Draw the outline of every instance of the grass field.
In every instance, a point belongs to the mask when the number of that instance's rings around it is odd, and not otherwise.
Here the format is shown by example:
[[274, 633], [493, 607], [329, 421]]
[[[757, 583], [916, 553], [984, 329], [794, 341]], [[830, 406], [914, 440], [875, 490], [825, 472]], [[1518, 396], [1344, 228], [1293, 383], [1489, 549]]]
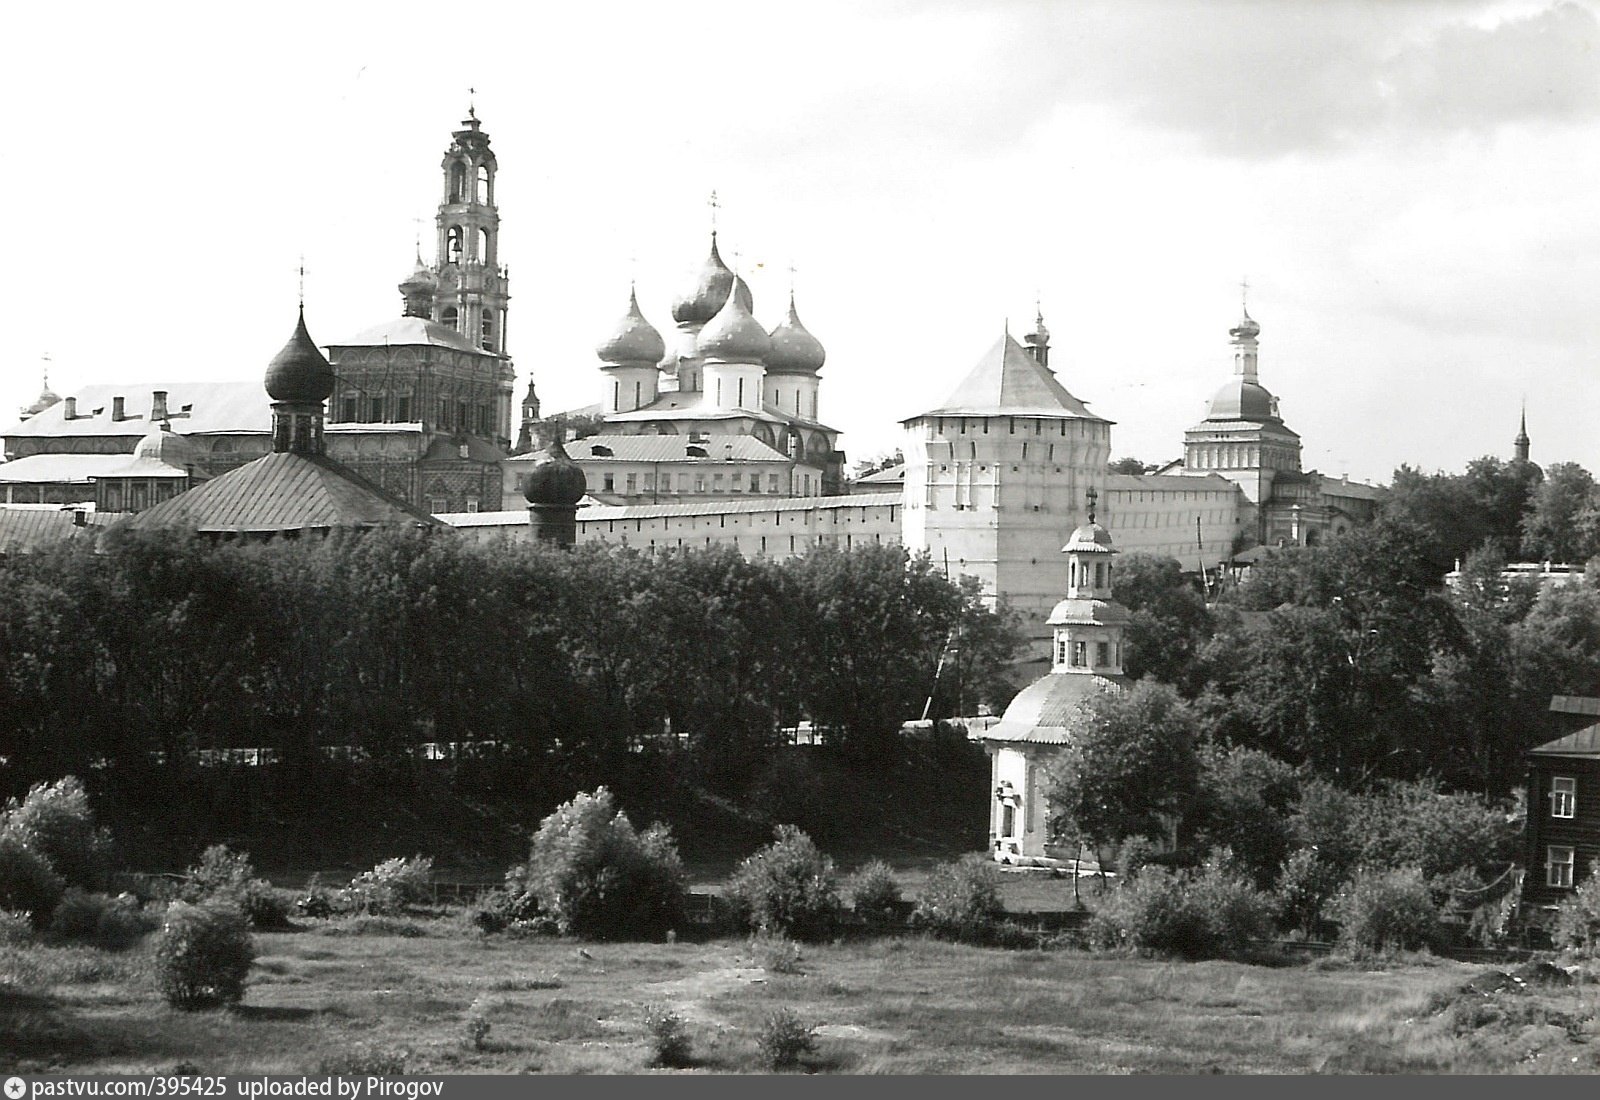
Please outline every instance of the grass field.
[[[644, 1006], [664, 1002], [685, 1020], [692, 1045], [690, 1072], [758, 1072], [756, 1034], [767, 1014], [783, 1005], [817, 1026], [818, 1047], [801, 1068], [836, 1073], [1029, 1073], [1600, 1072], [1593, 1011], [1600, 984], [1504, 993], [1459, 992], [1483, 968], [1428, 958], [1375, 972], [1327, 962], [1274, 966], [1110, 958], [1080, 952], [972, 948], [905, 936], [804, 948], [799, 974], [768, 973], [743, 940], [666, 944], [583, 944], [568, 940], [483, 937], [447, 920], [310, 922], [301, 931], [256, 935], [258, 956], [244, 1002], [238, 1009], [185, 1013], [169, 1010], [153, 989], [143, 948], [114, 955], [87, 948], [0, 947], [0, 1045], [11, 1071], [269, 1073], [652, 1072]], [[467, 1038], [471, 1015], [489, 1022], [480, 1046]]]

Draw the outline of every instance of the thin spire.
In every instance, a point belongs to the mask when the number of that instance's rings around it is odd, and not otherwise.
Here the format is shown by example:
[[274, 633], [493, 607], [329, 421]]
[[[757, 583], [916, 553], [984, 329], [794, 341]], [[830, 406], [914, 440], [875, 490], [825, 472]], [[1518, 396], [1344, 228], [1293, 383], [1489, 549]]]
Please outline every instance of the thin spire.
[[1242, 276], [1240, 281], [1241, 297], [1241, 308], [1245, 315], [1248, 316], [1247, 303], [1247, 296], [1249, 288], [1247, 277]]
[[45, 351], [41, 356], [43, 383], [43, 390], [49, 391], [49, 371], [51, 360], [49, 352]]

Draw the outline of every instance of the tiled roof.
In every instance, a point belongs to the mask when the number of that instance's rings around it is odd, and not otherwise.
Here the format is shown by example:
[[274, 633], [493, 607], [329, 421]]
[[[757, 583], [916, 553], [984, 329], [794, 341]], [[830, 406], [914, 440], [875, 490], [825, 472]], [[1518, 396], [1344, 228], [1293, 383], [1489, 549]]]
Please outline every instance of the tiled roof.
[[[565, 444], [569, 457], [581, 464], [593, 462], [658, 462], [731, 460], [738, 461], [789, 462], [787, 457], [753, 436], [736, 434], [708, 434], [703, 441], [695, 442], [687, 435], [603, 435], [591, 436]], [[514, 464], [531, 463], [535, 456], [527, 455], [509, 460]], [[686, 451], [692, 446], [707, 453], [691, 457]], [[611, 453], [596, 453], [597, 449]]]
[[937, 407], [910, 418], [959, 415], [978, 416], [1006, 415], [1103, 420], [1088, 411], [1084, 403], [1069, 393], [1049, 369], [1041, 365], [1007, 333], [989, 350], [956, 389]]
[[366, 329], [347, 340], [327, 344], [328, 348], [386, 346], [436, 346], [488, 356], [493, 355], [476, 346], [460, 332], [445, 325], [417, 317], [404, 316], [397, 317]]
[[[86, 534], [93, 536], [101, 526], [122, 517], [116, 514], [98, 514], [94, 510], [53, 505], [0, 505], [0, 554], [25, 553]], [[84, 524], [78, 526], [76, 514], [79, 510], [83, 512]]]
[[982, 733], [982, 740], [1050, 744], [1064, 744], [1070, 742], [1072, 730], [1081, 719], [1079, 707], [1083, 701], [1102, 691], [1125, 689], [1126, 677], [1076, 672], [1052, 672], [1040, 678], [1017, 695], [1008, 706], [1000, 722]]
[[1596, 724], [1569, 735], [1544, 744], [1530, 750], [1530, 755], [1544, 755], [1568, 757], [1600, 757], [1600, 724]]
[[440, 526], [436, 520], [326, 456], [279, 452], [269, 454], [129, 518], [125, 523], [133, 529], [176, 528], [204, 532], [258, 533], [397, 525]]
[[[270, 433], [271, 419], [269, 400], [259, 380], [244, 382], [143, 382], [89, 385], [75, 392], [77, 415], [71, 422], [65, 419], [67, 401], [62, 401], [28, 419], [5, 428], [0, 435], [19, 438], [98, 436], [142, 437], [149, 432], [153, 391], [166, 391], [170, 428], [179, 435]], [[124, 420], [112, 421], [113, 397], [124, 396]]]

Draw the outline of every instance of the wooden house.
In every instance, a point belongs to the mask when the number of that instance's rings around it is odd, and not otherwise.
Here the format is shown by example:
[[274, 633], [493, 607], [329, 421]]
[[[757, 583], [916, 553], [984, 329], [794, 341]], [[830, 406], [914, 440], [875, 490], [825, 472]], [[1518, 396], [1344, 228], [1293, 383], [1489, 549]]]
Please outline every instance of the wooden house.
[[1527, 871], [1523, 887], [1523, 904], [1532, 908], [1553, 908], [1591, 874], [1591, 862], [1600, 858], [1600, 723], [1536, 747], [1528, 752], [1528, 787], [1525, 856]]

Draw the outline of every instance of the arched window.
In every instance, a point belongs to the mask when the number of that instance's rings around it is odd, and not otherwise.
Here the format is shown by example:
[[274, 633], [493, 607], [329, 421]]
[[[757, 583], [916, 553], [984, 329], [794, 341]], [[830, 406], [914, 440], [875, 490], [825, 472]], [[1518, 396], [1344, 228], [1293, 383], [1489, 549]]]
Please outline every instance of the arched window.
[[441, 316], [441, 323], [452, 329], [458, 329], [458, 310], [454, 307], [449, 307], [442, 311]]
[[492, 311], [486, 310], [482, 316], [480, 326], [481, 346], [487, 350], [493, 350], [494, 344], [494, 319]]
[[490, 248], [490, 235], [488, 229], [479, 229], [477, 240], [477, 259], [481, 262], [487, 264], [491, 261]]
[[451, 165], [450, 174], [449, 199], [450, 203], [458, 203], [466, 201], [466, 187], [467, 181], [466, 166], [459, 161]]
[[447, 262], [454, 264], [460, 263], [463, 259], [464, 241], [463, 229], [459, 226], [451, 226], [448, 232], [447, 239]]
[[477, 170], [477, 176], [476, 201], [483, 204], [492, 204], [493, 200], [490, 185], [490, 175], [489, 168], [485, 165], [480, 165]]

